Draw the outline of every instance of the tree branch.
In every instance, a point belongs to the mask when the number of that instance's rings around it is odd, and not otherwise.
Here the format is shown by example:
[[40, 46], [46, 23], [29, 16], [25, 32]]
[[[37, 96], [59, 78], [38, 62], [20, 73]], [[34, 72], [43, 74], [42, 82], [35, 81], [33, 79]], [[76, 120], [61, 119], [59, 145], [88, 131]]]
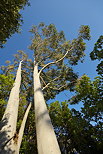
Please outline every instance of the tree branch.
[[[58, 88], [48, 87], [54, 90], [60, 90], [64, 87], [70, 86], [67, 84], [64, 85]], [[42, 91], [43, 90], [49, 86], [51, 84], [49, 83], [44, 87], [43, 87]], [[61, 76], [58, 77], [51, 81], [51, 82], [54, 81], [56, 81], [54, 80], [60, 77]], [[75, 81], [73, 81], [68, 84], [72, 83], [75, 83]]]
[[51, 54], [47, 56], [46, 56], [39, 61], [38, 64], [45, 60], [46, 59], [51, 57], [53, 55]]
[[39, 76], [41, 73], [47, 66], [58, 63], [59, 62], [65, 58], [68, 53], [71, 49], [67, 51], [64, 56], [59, 59], [59, 60], [52, 62], [51, 62], [47, 64], [42, 68], [41, 69], [39, 72]]
[[42, 90], [46, 89], [50, 84], [52, 82], [60, 78], [61, 75], [56, 78], [52, 80], [48, 83], [45, 85], [46, 86], [42, 88]]
[[46, 86], [46, 84], [43, 78], [40, 76], [41, 79], [45, 86]]
[[26, 122], [30, 108], [31, 108], [31, 102], [30, 102], [27, 108], [23, 118], [21, 126], [19, 131], [18, 138], [18, 148], [17, 146], [18, 149], [17, 150], [19, 151], [22, 140], [23, 135]]
[[[54, 90], [58, 90], [58, 91], [62, 89], [64, 87], [69, 86], [66, 84], [58, 88], [53, 88]], [[51, 86], [51, 88], [52, 88], [52, 87]]]

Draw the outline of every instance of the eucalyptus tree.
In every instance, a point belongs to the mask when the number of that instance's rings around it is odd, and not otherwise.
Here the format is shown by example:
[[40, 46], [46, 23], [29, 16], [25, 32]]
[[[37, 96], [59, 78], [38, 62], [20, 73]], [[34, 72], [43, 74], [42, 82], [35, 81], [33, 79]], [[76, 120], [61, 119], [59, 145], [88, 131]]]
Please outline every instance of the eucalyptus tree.
[[[14, 136], [16, 132], [17, 117], [18, 113], [19, 97], [19, 90], [21, 82], [21, 61], [18, 69], [17, 74], [15, 81], [15, 82], [11, 91], [7, 106], [1, 122], [2, 127], [1, 130], [0, 134], [1, 138], [1, 153], [8, 153], [6, 152], [11, 153], [9, 152], [10, 150], [14, 151], [15, 149], [15, 144], [11, 143], [16, 141], [12, 140], [12, 139]], [[3, 151], [2, 149], [3, 147]], [[12, 141], [9, 141], [10, 140]]]
[[[30, 49], [34, 51], [34, 96], [35, 116], [36, 126], [37, 138], [38, 152], [39, 154], [56, 153], [60, 153], [60, 152], [56, 138], [50, 118], [48, 112], [45, 102], [43, 91], [47, 88], [50, 90], [47, 95], [52, 95], [50, 94], [51, 90], [55, 95], [55, 91], [59, 92], [65, 89], [66, 89], [70, 88], [70, 84], [74, 84], [77, 77], [70, 66], [67, 65], [65, 61], [67, 60], [67, 62], [71, 65], [76, 65], [80, 59], [84, 56], [85, 44], [83, 41], [83, 37], [85, 39], [90, 39], [89, 31], [89, 27], [87, 26], [81, 26], [78, 38], [71, 41], [71, 42], [66, 40], [63, 31], [59, 32], [57, 31], [56, 27], [52, 24], [51, 23], [48, 27], [43, 23], [42, 23], [37, 26], [33, 26], [32, 30], [30, 31], [33, 35], [32, 42]], [[44, 87], [41, 86], [40, 79], [44, 86]]]
[[[34, 102], [33, 101], [33, 66], [34, 64], [31, 59], [29, 59], [27, 54], [24, 52], [20, 50], [14, 56], [13, 60], [11, 63], [8, 59], [8, 62], [7, 60], [5, 66], [1, 66], [1, 74], [2, 72], [0, 79], [1, 87], [0, 91], [0, 95], [2, 98], [2, 100], [0, 100], [1, 105], [2, 105], [0, 109], [0, 118], [2, 117], [9, 95], [9, 91], [11, 90], [13, 82], [14, 82], [14, 77], [16, 76], [16, 72], [18, 67], [19, 61], [24, 60], [22, 63], [22, 67], [21, 82], [19, 100], [18, 118], [16, 130], [18, 135], [21, 127], [22, 120], [24, 117], [25, 111], [28, 106], [29, 102]], [[36, 153], [37, 149], [36, 145], [35, 128], [35, 123], [34, 119], [35, 116], [33, 103], [32, 103], [32, 107], [29, 113], [28, 119], [26, 122], [25, 130], [24, 130], [22, 146], [21, 147], [20, 152], [29, 152], [31, 153], [35, 151]]]
[[32, 104], [29, 104], [24, 116], [19, 132], [19, 133], [16, 132], [17, 124], [18, 111], [19, 105], [19, 95], [21, 80], [21, 62], [20, 62], [16, 77], [15, 81], [13, 85], [13, 87], [10, 94], [9, 99], [7, 104], [6, 109], [4, 113], [3, 117], [0, 124], [1, 129], [0, 134], [0, 153], [4, 153], [2, 154], [9, 153], [14, 153], [19, 154], [19, 151], [21, 143], [24, 130], [25, 126], [25, 125], [27, 118], [31, 105]]
[[[34, 52], [34, 62], [31, 61], [33, 60], [28, 59], [28, 57], [23, 51], [19, 51], [19, 53], [15, 55], [14, 64], [8, 64], [8, 66], [4, 66], [3, 65], [2, 70], [6, 75], [10, 72], [14, 72], [15, 75], [15, 69], [16, 69], [18, 65], [18, 61], [22, 59], [24, 59], [22, 66], [22, 73], [21, 90], [22, 94], [25, 94], [25, 97], [27, 101], [33, 101], [33, 86], [32, 82], [33, 76], [33, 66], [34, 68], [34, 100], [36, 120], [37, 134], [38, 134], [42, 136], [40, 143], [39, 140], [38, 135], [37, 135], [38, 145], [38, 151], [42, 150], [41, 149], [40, 147], [41, 141], [44, 142], [43, 144], [44, 150], [46, 146], [47, 150], [48, 151], [44, 151], [44, 153], [49, 152], [53, 147], [53, 151], [55, 150], [54, 145], [54, 144], [58, 146], [51, 122], [45, 103], [45, 101], [55, 97], [56, 95], [57, 94], [64, 90], [69, 90], [67, 89], [73, 90], [74, 85], [78, 76], [77, 75], [77, 74], [73, 72], [72, 65], [77, 65], [79, 60], [83, 61], [82, 60], [84, 55], [85, 45], [83, 39], [85, 39], [89, 40], [90, 38], [89, 31], [89, 27], [87, 26], [81, 26], [78, 37], [75, 39], [71, 41], [67, 41], [65, 38], [63, 31], [59, 32], [58, 33], [56, 27], [52, 24], [48, 25], [50, 26], [46, 26], [43, 24], [38, 25], [40, 26], [34, 26], [32, 30], [30, 31], [35, 35], [32, 39], [32, 43], [30, 47]], [[47, 139], [51, 140], [51, 142], [46, 143], [48, 141], [44, 139], [49, 133], [50, 135]], [[55, 139], [56, 140], [52, 142], [52, 139], [51, 134], [48, 130], [52, 131], [52, 133]], [[42, 114], [37, 109], [37, 105], [40, 105], [40, 110], [43, 109]], [[38, 127], [38, 120], [40, 123], [40, 119], [43, 125], [40, 127]], [[27, 136], [27, 128], [31, 129], [31, 125], [25, 129], [25, 133]], [[43, 98], [40, 101], [39, 98]], [[22, 105], [22, 111], [24, 107]], [[22, 115], [21, 111], [19, 115]], [[45, 133], [45, 134], [43, 138], [43, 133]], [[59, 147], [58, 149], [58, 150], [60, 154]], [[47, 148], [50, 146], [50, 149]], [[38, 114], [40, 115], [38, 118]], [[31, 139], [31, 134], [30, 137]]]

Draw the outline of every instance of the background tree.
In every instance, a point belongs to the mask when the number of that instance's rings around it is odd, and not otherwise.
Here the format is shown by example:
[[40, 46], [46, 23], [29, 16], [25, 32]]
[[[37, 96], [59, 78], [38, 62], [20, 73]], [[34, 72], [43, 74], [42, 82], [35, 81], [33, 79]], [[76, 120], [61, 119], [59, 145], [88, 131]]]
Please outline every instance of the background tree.
[[19, 28], [22, 22], [23, 22], [22, 17], [20, 13], [20, 11], [22, 8], [23, 10], [25, 5], [29, 5], [28, 1], [30, 0], [24, 0], [20, 1], [14, 0], [3, 0], [1, 1], [0, 2], [0, 21], [1, 19], [0, 28], [0, 47], [3, 47], [3, 44], [8, 40], [6, 39], [10, 38], [10, 36], [16, 32], [19, 32]]
[[97, 146], [98, 141], [95, 140], [93, 136], [93, 131], [94, 127], [83, 117], [81, 112], [74, 110], [75, 109], [70, 110], [68, 105], [70, 104], [67, 102], [61, 102], [56, 101], [48, 105], [49, 112], [52, 120], [53, 124], [57, 137], [60, 147], [62, 153], [68, 154], [77, 153], [82, 153], [86, 154], [87, 152], [90, 153], [97, 153], [101, 151], [98, 151]]
[[94, 47], [93, 51], [90, 53], [91, 60], [97, 60], [101, 61], [98, 65], [97, 67], [97, 71], [100, 76], [103, 77], [103, 59], [102, 61], [103, 58], [103, 35], [101, 35], [95, 44]]
[[10, 74], [7, 75], [9, 76], [3, 75], [5, 74], [0, 74], [0, 110], [1, 108], [0, 113], [0, 121], [2, 117], [5, 109], [5, 105], [7, 104], [8, 96], [9, 98], [10, 91], [14, 82], [14, 75]]
[[[95, 144], [95, 149], [93, 148], [91, 149], [95, 151], [93, 152], [102, 153], [103, 151], [103, 135], [102, 137], [103, 131], [103, 102], [103, 94], [102, 96], [103, 90], [103, 80], [100, 76], [96, 77], [94, 81], [91, 81], [90, 78], [85, 75], [78, 79], [75, 89], [76, 91], [76, 95], [72, 97], [71, 102], [71, 104], [76, 104], [80, 102], [84, 103], [83, 104], [83, 107], [81, 107], [81, 111], [82, 117], [83, 118], [90, 124], [92, 124], [92, 128], [91, 130], [88, 128], [90, 130], [91, 134], [90, 136]], [[75, 109], [74, 111], [76, 112]]]

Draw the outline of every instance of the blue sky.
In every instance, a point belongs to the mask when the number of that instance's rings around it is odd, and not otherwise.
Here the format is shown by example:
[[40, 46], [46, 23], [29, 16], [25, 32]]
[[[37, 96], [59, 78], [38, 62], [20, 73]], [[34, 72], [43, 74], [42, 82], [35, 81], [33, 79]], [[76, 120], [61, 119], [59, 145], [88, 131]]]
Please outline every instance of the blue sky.
[[[28, 31], [31, 29], [32, 25], [38, 24], [41, 22], [46, 22], [44, 23], [48, 24], [52, 23], [55, 24], [58, 30], [62, 30], [65, 32], [66, 36], [67, 39], [71, 40], [77, 36], [78, 30], [81, 25], [89, 25], [91, 30], [91, 40], [87, 43], [86, 56], [84, 60], [84, 63], [80, 64], [73, 69], [77, 72], [79, 72], [80, 76], [85, 73], [86, 74], [91, 77], [92, 80], [96, 75], [97, 75], [95, 69], [96, 71], [96, 66], [98, 62], [99, 61], [91, 61], [89, 57], [89, 54], [93, 49], [94, 44], [101, 34], [102, 36], [103, 34], [103, 22], [102, 18], [103, 10], [103, 0], [30, 0], [31, 5], [30, 7], [26, 7], [22, 12], [24, 22], [22, 26], [21, 25], [22, 33], [20, 34], [14, 34], [8, 41], [4, 49], [0, 49], [0, 66], [5, 64], [5, 61], [10, 59], [11, 61], [13, 58], [13, 54], [15, 54], [17, 50], [23, 50], [27, 52], [30, 56], [32, 55], [32, 51], [28, 50], [27, 48], [30, 44], [30, 34]], [[62, 96], [63, 97], [59, 96], [55, 99], [58, 99], [62, 101], [68, 98], [62, 94]]]

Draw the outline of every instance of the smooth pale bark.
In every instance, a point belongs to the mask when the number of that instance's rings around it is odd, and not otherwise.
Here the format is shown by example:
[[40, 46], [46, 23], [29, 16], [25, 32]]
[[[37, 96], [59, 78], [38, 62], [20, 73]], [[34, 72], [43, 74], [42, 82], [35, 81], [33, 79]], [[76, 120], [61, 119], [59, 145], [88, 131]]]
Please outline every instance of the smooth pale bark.
[[19, 154], [19, 150], [21, 145], [23, 135], [25, 126], [27, 119], [29, 111], [31, 107], [31, 102], [28, 106], [23, 119], [19, 132], [18, 137], [17, 144], [16, 153]]
[[15, 147], [16, 149], [15, 145], [16, 147], [14, 136], [16, 132], [16, 128], [18, 112], [19, 100], [19, 92], [21, 81], [21, 62], [20, 62], [17, 72], [16, 78], [11, 91], [8, 102], [5, 112], [0, 125], [1, 129], [0, 134], [0, 154], [6, 154], [15, 153]]
[[59, 147], [53, 127], [50, 119], [46, 105], [43, 94], [41, 87], [40, 78], [39, 80], [38, 66], [34, 64], [34, 97], [35, 113], [36, 128], [37, 138], [38, 154], [59, 154], [61, 153]]

